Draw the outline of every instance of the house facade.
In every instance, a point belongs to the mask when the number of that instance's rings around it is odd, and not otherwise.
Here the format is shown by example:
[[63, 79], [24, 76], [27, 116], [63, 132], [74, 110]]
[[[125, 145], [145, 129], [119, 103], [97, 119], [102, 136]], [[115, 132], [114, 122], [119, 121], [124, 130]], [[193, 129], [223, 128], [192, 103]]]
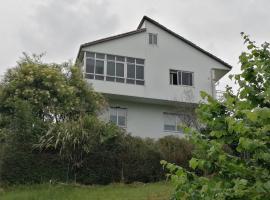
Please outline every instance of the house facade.
[[181, 126], [179, 124], [188, 122], [194, 115], [194, 109], [201, 99], [200, 96], [200, 91], [204, 91], [215, 97], [216, 93], [215, 88], [215, 83], [227, 73], [231, 70], [231, 66], [215, 56], [204, 50], [145, 15], [136, 30], [118, 35], [98, 40], [81, 45], [79, 51], [77, 58], [82, 64], [85, 78], [90, 82], [95, 90], [102, 93], [107, 97], [110, 106], [101, 116], [106, 120], [110, 120], [127, 131], [136, 136], [156, 138], [172, 134], [182, 134]]

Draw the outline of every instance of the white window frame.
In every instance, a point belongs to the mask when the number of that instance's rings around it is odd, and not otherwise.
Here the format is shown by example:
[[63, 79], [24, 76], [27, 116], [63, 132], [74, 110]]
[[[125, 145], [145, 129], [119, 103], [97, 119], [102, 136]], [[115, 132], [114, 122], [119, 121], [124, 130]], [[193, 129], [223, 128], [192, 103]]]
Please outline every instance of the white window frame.
[[[116, 125], [122, 128], [126, 129], [127, 127], [127, 114], [128, 110], [127, 108], [117, 107], [110, 107], [109, 110], [109, 120], [111, 123], [110, 115], [111, 117], [111, 109], [115, 109], [116, 111]], [[119, 110], [125, 110], [125, 126], [119, 125], [118, 119], [119, 115]]]
[[[189, 71], [179, 70], [169, 69], [169, 75], [170, 81], [169, 79], [170, 85], [174, 85], [176, 84], [172, 84], [171, 81], [171, 72], [174, 71], [176, 73], [177, 77], [177, 84], [175, 85], [179, 85], [193, 87], [194, 85], [194, 72]], [[186, 73], [190, 73], [192, 77], [192, 85], [186, 85], [182, 83], [183, 76], [183, 72]], [[181, 77], [179, 81], [179, 78], [179, 73], [181, 73]]]
[[[183, 114], [175, 113], [164, 112], [163, 115], [163, 131], [166, 132], [172, 132], [179, 133], [183, 133], [183, 130], [178, 130], [178, 128], [181, 123], [181, 118], [183, 118]], [[166, 123], [165, 125], [166, 114], [168, 117], [168, 115], [173, 116], [175, 117], [175, 121], [174, 126], [175, 124], [175, 129], [173, 130], [166, 130], [165, 127]]]
[[[131, 64], [135, 66], [135, 73], [134, 71], [135, 75], [134, 76], [136, 77], [132, 78], [128, 78], [127, 75], [126, 76], [126, 79], [130, 80], [134, 80], [134, 85], [135, 84], [137, 85], [141, 85], [136, 83], [138, 82], [136, 81], [143, 81], [144, 83], [144, 79], [141, 79], [137, 78], [137, 66], [142, 66], [143, 68], [143, 75], [145, 78], [144, 67], [145, 65], [137, 63], [137, 60], [139, 59], [133, 58], [135, 59], [134, 63], [128, 62], [126, 58], [126, 65], [127, 66], [129, 64]], [[128, 73], [127, 72], [128, 68], [126, 67], [126, 75]], [[127, 83], [129, 84], [133, 84], [133, 83]], [[144, 85], [143, 83], [142, 85]]]
[[[145, 59], [139, 58], [129, 57], [117, 55], [101, 53], [97, 52], [93, 52], [87, 51], [88, 52], [85, 52], [84, 66], [85, 64], [84, 71], [84, 76], [86, 79], [88, 74], [93, 76], [93, 78], [89, 78], [87, 79], [99, 80], [104, 81], [121, 83], [125, 83], [133, 85], [140, 85], [144, 86], [145, 84]], [[103, 75], [101, 74], [96, 74], [96, 60], [99, 60], [104, 62], [104, 71]], [[128, 78], [127, 75], [127, 65], [130, 64], [134, 64], [135, 68], [135, 78]], [[115, 76], [107, 75], [107, 62], [114, 62], [115, 66]], [[94, 61], [94, 73], [90, 73], [86, 72], [86, 67], [87, 59], [93, 59]], [[124, 65], [124, 76], [122, 77], [116, 75], [116, 67], [117, 63], [120, 63]], [[140, 66], [143, 67], [143, 79], [141, 79], [137, 78], [136, 66]], [[97, 58], [96, 54], [103, 54], [105, 55], [104, 59]], [[131, 58], [135, 60], [134, 63], [131, 63], [127, 61], [127, 58]], [[123, 61], [119, 61], [117, 60], [117, 56], [119, 57], [123, 57], [124, 59]], [[93, 53], [94, 55], [94, 57], [87, 56], [87, 53]], [[134, 80], [134, 83], [127, 83], [127, 79], [132, 80]], [[108, 55], [114, 56], [114, 60], [110, 59], [108, 59]], [[99, 76], [103, 76], [103, 79], [96, 79], [96, 75]], [[106, 80], [107, 77], [114, 78], [114, 81], [110, 80]], [[137, 64], [137, 60], [142, 60], [144, 64], [138, 63]], [[123, 82], [119, 81], [115, 81], [118, 79], [116, 78], [123, 79]]]
[[[157, 45], [158, 43], [158, 34], [156, 33], [148, 33], [148, 44], [151, 45]], [[156, 43], [154, 43], [154, 37], [156, 37]], [[150, 41], [150, 37], [151, 39], [151, 44]]]
[[[96, 80], [101, 80], [101, 81], [103, 80], [104, 81], [106, 73], [106, 68], [107, 70], [106, 63], [106, 54], [102, 53], [98, 53], [98, 54], [104, 54], [104, 59], [99, 58], [98, 59], [96, 55], [97, 53], [91, 52], [88, 53], [94, 53], [94, 57], [87, 56], [87, 52], [85, 52], [85, 74], [93, 75], [93, 79]], [[94, 73], [90, 73], [86, 72], [86, 67], [87, 69], [86, 62], [87, 64], [87, 59], [91, 59], [94, 60]], [[99, 61], [103, 61], [104, 65], [103, 66], [103, 74], [96, 74], [96, 63], [97, 59]], [[96, 75], [99, 76], [103, 76], [103, 79], [96, 79]]]
[[[126, 72], [125, 67], [126, 69], [125, 65], [126, 59], [124, 56], [119, 56], [120, 57], [124, 57], [124, 61], [117, 61], [116, 57], [118, 56], [115, 55], [111, 55], [114, 56], [114, 60], [108, 59], [108, 57], [107, 56], [112, 54], [105, 54], [106, 56], [106, 68], [105, 81], [107, 81], [106, 79], [107, 77], [114, 78], [114, 81], [110, 81], [108, 82], [113, 82], [124, 83], [126, 78], [125, 76]], [[107, 75], [107, 62], [114, 62], [115, 66], [115, 76]], [[116, 73], [116, 67], [117, 63], [122, 63], [124, 66], [124, 73], [123, 77], [117, 76]], [[120, 82], [116, 81], [118, 79], [116, 78], [124, 79], [124, 82]]]

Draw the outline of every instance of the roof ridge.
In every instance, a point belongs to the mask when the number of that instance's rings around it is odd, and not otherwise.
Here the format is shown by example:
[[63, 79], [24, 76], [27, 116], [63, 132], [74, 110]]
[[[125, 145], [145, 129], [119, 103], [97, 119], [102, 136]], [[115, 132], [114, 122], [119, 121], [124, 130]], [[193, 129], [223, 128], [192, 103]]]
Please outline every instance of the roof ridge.
[[198, 50], [212, 58], [221, 63], [227, 67], [231, 69], [232, 67], [231, 65], [221, 59], [209, 52], [203, 49], [194, 43], [189, 40], [188, 40], [171, 30], [166, 27], [158, 22], [149, 17], [145, 15], [144, 15], [139, 24], [137, 28], [137, 30], [140, 30], [145, 20], [146, 20], [159, 27], [165, 31], [171, 34], [181, 40]]

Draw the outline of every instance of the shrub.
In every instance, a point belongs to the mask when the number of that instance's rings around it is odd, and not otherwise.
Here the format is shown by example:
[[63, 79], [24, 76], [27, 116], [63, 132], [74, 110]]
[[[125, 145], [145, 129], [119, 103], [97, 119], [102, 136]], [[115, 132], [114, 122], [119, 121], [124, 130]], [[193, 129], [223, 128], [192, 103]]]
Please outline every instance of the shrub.
[[132, 182], [136, 181], [145, 182], [151, 182], [155, 181], [160, 180], [162, 175], [161, 170], [162, 169], [159, 163], [161, 158], [161, 156], [157, 148], [156, 148], [154, 140], [150, 139], [144, 139], [137, 137], [133, 137], [128, 134], [125, 138], [124, 150], [121, 155], [122, 159], [120, 160], [121, 164], [122, 172], [122, 180], [126, 182]]
[[174, 163], [183, 167], [187, 168], [188, 166], [188, 162], [192, 156], [193, 145], [185, 139], [183, 138], [179, 138], [178, 136], [170, 135], [171, 136], [166, 136], [158, 140], [157, 143], [159, 151], [160, 151], [162, 160], [165, 160], [171, 163]]

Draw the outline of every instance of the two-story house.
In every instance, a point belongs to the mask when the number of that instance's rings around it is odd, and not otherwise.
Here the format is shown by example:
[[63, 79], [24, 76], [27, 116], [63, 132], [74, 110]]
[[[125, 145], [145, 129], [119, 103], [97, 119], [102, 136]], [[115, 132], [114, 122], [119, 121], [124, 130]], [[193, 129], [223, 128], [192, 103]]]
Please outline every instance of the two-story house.
[[187, 117], [194, 116], [194, 109], [201, 99], [200, 96], [200, 91], [205, 91], [215, 97], [215, 83], [227, 73], [231, 70], [230, 65], [155, 21], [145, 15], [136, 30], [106, 38], [87, 43], [81, 45], [79, 51], [77, 58], [82, 64], [85, 78], [90, 82], [95, 90], [104, 94], [108, 98], [110, 107], [103, 115], [104, 119], [112, 121], [132, 134], [137, 136], [158, 138], [169, 134], [182, 133], [180, 125]]

